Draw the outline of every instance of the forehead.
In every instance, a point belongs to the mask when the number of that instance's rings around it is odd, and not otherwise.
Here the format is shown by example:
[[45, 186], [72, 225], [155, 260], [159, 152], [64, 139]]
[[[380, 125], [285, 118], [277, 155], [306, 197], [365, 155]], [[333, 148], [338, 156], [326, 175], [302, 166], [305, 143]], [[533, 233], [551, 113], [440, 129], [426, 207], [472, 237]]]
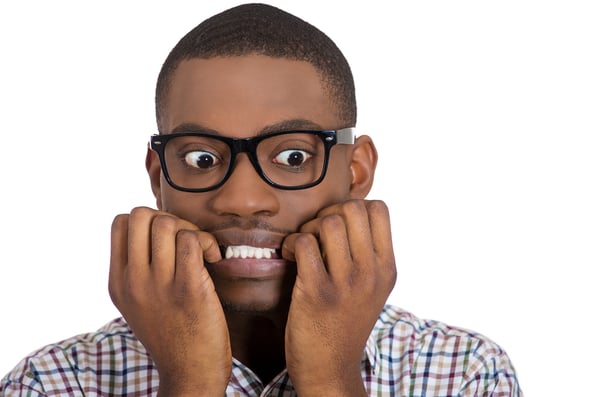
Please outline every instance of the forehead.
[[165, 106], [162, 112], [162, 128], [165, 133], [175, 130], [177, 126], [184, 124], [197, 124], [230, 136], [252, 136], [267, 125], [283, 123], [284, 120], [307, 120], [325, 129], [340, 128], [338, 113], [326, 87], [316, 69], [308, 62], [257, 55], [222, 57], [203, 59], [193, 59], [182, 61], [172, 75]]

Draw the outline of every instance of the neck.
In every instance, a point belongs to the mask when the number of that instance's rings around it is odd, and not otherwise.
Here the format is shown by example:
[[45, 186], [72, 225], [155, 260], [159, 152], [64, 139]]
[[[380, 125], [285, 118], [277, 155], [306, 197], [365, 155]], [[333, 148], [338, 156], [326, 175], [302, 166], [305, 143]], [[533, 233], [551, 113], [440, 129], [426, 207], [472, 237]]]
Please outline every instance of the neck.
[[285, 325], [287, 318], [287, 311], [280, 313], [260, 313], [234, 312], [227, 310], [226, 315], [230, 337], [233, 356], [253, 371], [260, 379], [266, 385], [285, 368], [285, 349], [284, 345], [285, 335]]

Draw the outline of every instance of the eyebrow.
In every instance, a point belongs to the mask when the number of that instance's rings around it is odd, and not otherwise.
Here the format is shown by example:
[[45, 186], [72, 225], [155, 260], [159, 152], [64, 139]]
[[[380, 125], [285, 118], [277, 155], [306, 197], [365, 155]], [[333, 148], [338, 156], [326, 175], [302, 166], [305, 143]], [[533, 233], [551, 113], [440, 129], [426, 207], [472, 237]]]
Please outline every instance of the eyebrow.
[[[268, 125], [264, 127], [257, 132], [256, 136], [274, 132], [293, 130], [322, 130], [323, 128], [318, 124], [310, 120], [304, 119], [288, 119], [290, 120], [285, 120]], [[209, 128], [197, 123], [184, 123], [175, 127], [170, 133], [198, 132], [216, 135], [222, 135], [219, 131]]]
[[221, 135], [218, 131], [208, 128], [197, 123], [184, 123], [175, 127], [170, 133], [196, 132], [207, 133], [217, 135]]

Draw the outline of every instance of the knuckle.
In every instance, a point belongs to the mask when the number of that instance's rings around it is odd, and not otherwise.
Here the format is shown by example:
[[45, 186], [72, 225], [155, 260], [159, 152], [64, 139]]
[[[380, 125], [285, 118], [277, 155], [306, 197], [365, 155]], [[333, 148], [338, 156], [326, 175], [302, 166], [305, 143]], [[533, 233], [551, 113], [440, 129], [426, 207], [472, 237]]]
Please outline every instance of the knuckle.
[[343, 217], [337, 214], [331, 214], [326, 216], [321, 219], [320, 224], [321, 230], [325, 231], [330, 230], [334, 230], [341, 227], [344, 227], [344, 222]]
[[193, 289], [189, 281], [184, 279], [183, 281], [179, 282], [173, 292], [173, 296], [175, 301], [178, 305], [182, 305], [186, 302], [188, 302], [189, 298], [193, 297], [194, 293], [197, 293]]
[[386, 264], [382, 269], [380, 274], [381, 278], [381, 286], [386, 288], [389, 291], [391, 291], [395, 285], [397, 280], [397, 275], [398, 275], [394, 260]]
[[369, 290], [374, 290], [377, 286], [377, 282], [379, 277], [373, 272], [368, 271], [364, 270], [356, 270], [355, 273], [355, 278], [357, 281], [357, 288], [368, 291]]
[[195, 236], [197, 243], [199, 251], [206, 253], [205, 259], [208, 260], [210, 258], [214, 260], [218, 260], [217, 257], [221, 254], [218, 242], [212, 234], [200, 231], [194, 231], [193, 234]]
[[146, 298], [148, 289], [149, 289], [147, 285], [142, 285], [138, 282], [133, 282], [129, 277], [126, 282], [126, 289], [119, 297], [121, 302], [129, 305], [132, 304], [139, 307], [143, 307], [143, 303], [146, 302]]
[[176, 232], [176, 237], [179, 242], [184, 244], [188, 244], [192, 243], [197, 240], [196, 239], [196, 234], [192, 231], [181, 229]]
[[174, 299], [177, 304], [182, 306], [187, 305], [191, 301], [198, 301], [203, 302], [208, 300], [210, 295], [215, 293], [215, 291], [210, 277], [207, 272], [203, 272], [198, 278], [181, 277], [177, 278], [174, 286], [172, 292]]
[[317, 307], [334, 307], [341, 301], [338, 289], [331, 283], [326, 283], [319, 280], [317, 280], [309, 285], [299, 282], [297, 282], [294, 288], [295, 289], [294, 293], [302, 299], [308, 300], [310, 304]]
[[318, 244], [316, 240], [315, 236], [309, 233], [299, 233], [301, 234], [297, 234], [294, 243], [296, 251], [309, 248], [310, 247], [314, 245], [312, 244]]
[[134, 219], [143, 218], [144, 218], [153, 214], [154, 210], [151, 209], [147, 207], [137, 207], [132, 209], [130, 213], [130, 217]]
[[218, 246], [218, 242], [217, 241], [213, 235], [209, 233], [200, 231], [194, 231], [193, 233], [201, 243], [201, 244], [205, 249], [210, 248], [214, 246]]
[[362, 200], [353, 199], [345, 201], [342, 205], [343, 210], [345, 213], [352, 214], [366, 214], [367, 210], [363, 200]]
[[175, 232], [177, 228], [177, 222], [172, 216], [160, 214], [155, 216], [153, 220], [152, 227], [155, 231], [167, 233]]
[[320, 288], [317, 290], [318, 294], [318, 298], [321, 303], [325, 306], [334, 306], [338, 305], [341, 300], [340, 295], [335, 289], [331, 288]]
[[127, 214], [120, 214], [116, 216], [115, 217], [112, 222], [111, 229], [112, 233], [120, 229], [128, 224], [129, 215]]
[[117, 308], [119, 308], [119, 304], [121, 300], [120, 293], [119, 289], [116, 286], [114, 282], [110, 278], [108, 285], [108, 289], [109, 295], [112, 301]]
[[185, 263], [192, 258], [194, 253], [198, 250], [200, 251], [200, 244], [197, 243], [196, 235], [194, 232], [186, 230], [179, 230], [176, 234], [176, 243], [178, 260], [182, 263]]
[[397, 280], [397, 270], [395, 266], [389, 266], [386, 272], [383, 273], [384, 278], [386, 279], [390, 287], [393, 288]]
[[382, 201], [380, 200], [372, 200], [367, 203], [368, 211], [373, 214], [377, 215], [388, 216], [389, 213], [387, 205]]

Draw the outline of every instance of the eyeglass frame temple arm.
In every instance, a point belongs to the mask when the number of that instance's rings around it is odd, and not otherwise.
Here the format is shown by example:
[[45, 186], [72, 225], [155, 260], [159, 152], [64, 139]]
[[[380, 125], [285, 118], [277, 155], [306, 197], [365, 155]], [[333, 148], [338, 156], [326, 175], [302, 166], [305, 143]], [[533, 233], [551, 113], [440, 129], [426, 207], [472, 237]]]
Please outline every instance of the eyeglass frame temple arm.
[[356, 134], [355, 130], [357, 130], [353, 127], [349, 127], [351, 128], [346, 128], [340, 129], [336, 131], [337, 143], [338, 144], [354, 144], [356, 139]]

